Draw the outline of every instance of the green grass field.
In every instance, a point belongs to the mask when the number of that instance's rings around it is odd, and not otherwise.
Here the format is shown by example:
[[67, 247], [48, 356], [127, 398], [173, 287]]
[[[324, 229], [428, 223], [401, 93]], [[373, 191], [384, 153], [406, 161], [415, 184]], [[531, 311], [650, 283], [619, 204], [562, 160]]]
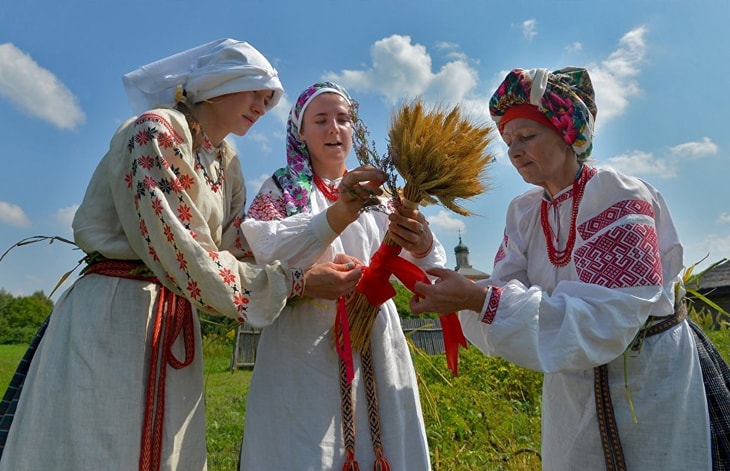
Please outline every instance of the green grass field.
[[[457, 471], [496, 470], [525, 471], [539, 469], [541, 376], [498, 359], [487, 358], [473, 347], [460, 352], [459, 377], [453, 378], [446, 367], [444, 355], [428, 356], [414, 351], [414, 360], [417, 370], [434, 471]], [[247, 395], [251, 374], [249, 370], [229, 370], [233, 345], [229, 341], [206, 342], [204, 350], [207, 421], [208, 470], [213, 471], [235, 471], [244, 425]], [[0, 345], [0, 391], [4, 392], [19, 361], [26, 349], [25, 345]], [[730, 330], [710, 332], [712, 339], [726, 358], [730, 359]]]

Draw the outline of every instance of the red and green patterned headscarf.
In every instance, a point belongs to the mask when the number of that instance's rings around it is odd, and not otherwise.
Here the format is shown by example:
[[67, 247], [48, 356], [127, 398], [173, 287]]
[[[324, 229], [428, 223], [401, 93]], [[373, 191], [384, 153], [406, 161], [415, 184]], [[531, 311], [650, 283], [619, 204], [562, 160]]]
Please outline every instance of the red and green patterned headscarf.
[[[594, 133], [594, 122], [597, 112], [592, 83], [587, 70], [582, 68], [570, 67], [551, 72], [546, 69], [515, 69], [509, 72], [492, 96], [489, 103], [490, 114], [501, 133], [504, 126], [511, 117], [508, 110], [523, 105], [532, 105], [542, 113], [549, 123], [575, 151], [579, 161], [587, 160], [592, 150], [592, 141]], [[521, 116], [530, 118], [529, 114]]]
[[332, 82], [319, 82], [312, 85], [302, 92], [290, 112], [287, 125], [287, 166], [275, 171], [273, 177], [281, 190], [282, 190], [287, 216], [303, 212], [310, 212], [310, 196], [313, 176], [310, 155], [305, 143], [300, 140], [300, 130], [304, 113], [307, 107], [315, 97], [323, 93], [336, 93], [342, 96], [352, 106], [353, 100], [344, 88]]

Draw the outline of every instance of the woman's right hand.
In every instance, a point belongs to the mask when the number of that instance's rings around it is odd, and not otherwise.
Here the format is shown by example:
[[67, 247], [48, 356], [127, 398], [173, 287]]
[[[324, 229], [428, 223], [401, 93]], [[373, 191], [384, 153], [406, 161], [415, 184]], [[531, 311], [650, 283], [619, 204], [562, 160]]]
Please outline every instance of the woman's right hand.
[[434, 284], [428, 284], [421, 282], [416, 282], [414, 287], [415, 293], [410, 302], [411, 311], [415, 314], [420, 314], [426, 312], [444, 314], [467, 309], [479, 312], [483, 305], [489, 286], [478, 284], [455, 271], [443, 268], [432, 268], [425, 271], [430, 275], [437, 278]]
[[366, 165], [347, 172], [340, 182], [338, 199], [332, 206], [327, 209], [327, 219], [332, 229], [339, 234], [352, 222], [356, 220], [365, 204], [370, 200], [382, 194], [381, 186], [386, 180], [386, 173], [372, 166]]
[[362, 263], [354, 257], [344, 254], [338, 254], [333, 262], [328, 262], [317, 264], [313, 266], [305, 272], [304, 281], [304, 288], [303, 295], [312, 298], [334, 300], [354, 290], [362, 275]]

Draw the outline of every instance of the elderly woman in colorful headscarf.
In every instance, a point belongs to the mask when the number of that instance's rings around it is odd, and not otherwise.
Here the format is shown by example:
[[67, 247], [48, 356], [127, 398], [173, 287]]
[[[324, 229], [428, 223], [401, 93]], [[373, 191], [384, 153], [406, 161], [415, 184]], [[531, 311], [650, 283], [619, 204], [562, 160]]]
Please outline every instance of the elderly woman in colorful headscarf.
[[[136, 115], [120, 126], [93, 176], [73, 222], [75, 241], [88, 257], [84, 275], [59, 298], [31, 364], [19, 400], [12, 390], [5, 398], [2, 425], [16, 412], [0, 463], [0, 470], [202, 470], [206, 468], [205, 419], [200, 325], [194, 309], [261, 324], [275, 318], [289, 299], [312, 293], [335, 299], [355, 285], [361, 275], [342, 263], [320, 265], [309, 270], [272, 259], [266, 266], [256, 266], [238, 225], [244, 216], [245, 190], [239, 159], [223, 139], [230, 133], [243, 136], [259, 118], [276, 105], [284, 92], [276, 71], [259, 51], [246, 42], [226, 39], [202, 45], [145, 66], [122, 77]], [[372, 172], [359, 177], [371, 181], [378, 175]]]
[[682, 248], [665, 202], [655, 188], [636, 178], [588, 165], [597, 111], [589, 75], [586, 69], [568, 68], [552, 72], [544, 69], [512, 70], [493, 94], [489, 104], [491, 114], [508, 149], [508, 157], [523, 179], [537, 187], [515, 198], [509, 206], [503, 240], [496, 255], [491, 278], [475, 284], [448, 270], [430, 270], [442, 279], [434, 285], [418, 284], [415, 290], [426, 299], [411, 302], [414, 312], [459, 312], [465, 336], [486, 355], [502, 357], [518, 365], [544, 373], [542, 442], [542, 468], [549, 470], [621, 469], [652, 470], [677, 469], [707, 470], [711, 467], [708, 413], [698, 357], [682, 299]]
[[[289, 304], [273, 323], [264, 328], [259, 341], [256, 364], [249, 392], [240, 470], [251, 471], [265, 469], [352, 470], [358, 462], [362, 469], [430, 470], [429, 456], [415, 372], [393, 300], [383, 303], [373, 328], [371, 350], [353, 358], [354, 378], [348, 382], [344, 360], [338, 356], [333, 333], [336, 316], [345, 303], [305, 298]], [[359, 169], [347, 171], [346, 160], [353, 144], [354, 101], [340, 85], [321, 81], [303, 91], [291, 110], [287, 130], [287, 164], [266, 181], [251, 204], [243, 229], [259, 264], [278, 258], [299, 266], [329, 261], [338, 253], [346, 253], [367, 265], [389, 229], [404, 248], [401, 256], [423, 268], [445, 265], [445, 251], [430, 231], [424, 216], [416, 211], [391, 212], [385, 200], [373, 201], [366, 189], [352, 182], [351, 175]], [[377, 202], [384, 207], [362, 212], [356, 219], [339, 218], [339, 206], [354, 203], [364, 206]]]

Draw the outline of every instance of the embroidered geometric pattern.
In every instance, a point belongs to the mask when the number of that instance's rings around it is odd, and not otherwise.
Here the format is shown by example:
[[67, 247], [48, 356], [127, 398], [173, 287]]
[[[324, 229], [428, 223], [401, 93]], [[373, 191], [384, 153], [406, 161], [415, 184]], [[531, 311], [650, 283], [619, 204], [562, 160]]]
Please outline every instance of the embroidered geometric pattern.
[[653, 219], [654, 217], [653, 207], [650, 202], [642, 200], [625, 200], [616, 203], [599, 214], [579, 226], [578, 230], [584, 240], [588, 240], [601, 230], [628, 215], [640, 215], [647, 216]]
[[[148, 244], [148, 252], [154, 261], [159, 261], [158, 253], [154, 246], [150, 228], [156, 226], [164, 237], [164, 243], [171, 248], [177, 261], [177, 266], [187, 280], [181, 281], [168, 273], [167, 277], [175, 286], [178, 292], [186, 292], [188, 298], [204, 309], [213, 309], [203, 298], [201, 288], [197, 280], [193, 279], [189, 271], [190, 262], [176, 239], [181, 234], [176, 228], [181, 224], [193, 239], [197, 238], [195, 219], [199, 217], [197, 209], [190, 205], [191, 198], [185, 192], [193, 190], [198, 180], [185, 169], [193, 167], [194, 162], [187, 162], [179, 146], [185, 141], [169, 122], [160, 115], [145, 113], [135, 121], [135, 133], [127, 144], [127, 151], [133, 156], [131, 169], [124, 179], [129, 189], [134, 192], [134, 200], [139, 220], [139, 231]], [[251, 292], [238, 284], [238, 275], [224, 265], [216, 251], [208, 251], [209, 261], [216, 266], [219, 277], [232, 291], [234, 303], [239, 313], [239, 321], [245, 320]], [[143, 204], [148, 205], [157, 219], [148, 221], [143, 214], [149, 214], [141, 209]], [[201, 152], [214, 151], [212, 147]], [[201, 221], [199, 225], [204, 226], [207, 222]]]
[[292, 283], [292, 287], [290, 297], [293, 298], [299, 298], [303, 296], [304, 285], [304, 271], [299, 268], [292, 268], [291, 271]]
[[483, 317], [482, 322], [489, 324], [493, 322], [498, 308], [501, 296], [501, 288], [496, 286], [491, 287], [490, 295], [487, 308]]
[[646, 224], [628, 224], [615, 227], [596, 237], [575, 251], [575, 266], [580, 280], [586, 283], [595, 284], [611, 288], [618, 288], [642, 286], [662, 286], [663, 278], [659, 252], [657, 245], [657, 235], [654, 227]]
[[496, 256], [495, 254], [494, 265], [495, 265], [505, 258], [506, 254], [505, 249], [508, 243], [508, 237], [506, 231], [505, 232], [503, 237], [503, 241], [498, 250]]
[[253, 200], [247, 212], [248, 216], [254, 219], [263, 221], [282, 220], [286, 215], [286, 204], [284, 200], [280, 198], [274, 198], [271, 193], [265, 194], [259, 193]]

